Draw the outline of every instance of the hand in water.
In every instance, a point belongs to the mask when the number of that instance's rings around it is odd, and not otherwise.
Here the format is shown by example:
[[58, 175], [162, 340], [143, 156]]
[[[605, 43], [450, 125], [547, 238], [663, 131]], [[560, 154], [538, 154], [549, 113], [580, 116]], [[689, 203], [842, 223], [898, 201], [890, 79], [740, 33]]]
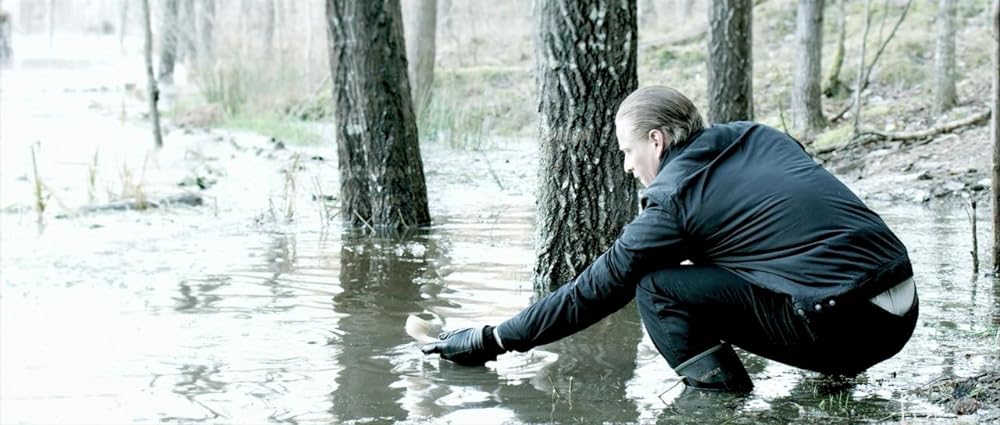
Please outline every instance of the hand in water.
[[468, 328], [442, 333], [439, 337], [441, 341], [429, 343], [420, 347], [425, 354], [440, 354], [441, 358], [466, 366], [480, 366], [489, 361], [496, 360], [497, 356], [504, 352], [494, 338], [492, 325], [481, 328]]

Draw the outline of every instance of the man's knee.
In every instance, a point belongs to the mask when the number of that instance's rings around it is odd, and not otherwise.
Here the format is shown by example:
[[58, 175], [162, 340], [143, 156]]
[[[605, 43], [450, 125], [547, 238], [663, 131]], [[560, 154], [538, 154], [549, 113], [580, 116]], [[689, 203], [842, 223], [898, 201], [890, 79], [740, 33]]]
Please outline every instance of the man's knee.
[[648, 274], [641, 278], [636, 288], [636, 301], [640, 311], [653, 312], [656, 310], [658, 305], [662, 307], [663, 304], [676, 304], [676, 295], [669, 283], [672, 280], [667, 278], [667, 272], [660, 270]]

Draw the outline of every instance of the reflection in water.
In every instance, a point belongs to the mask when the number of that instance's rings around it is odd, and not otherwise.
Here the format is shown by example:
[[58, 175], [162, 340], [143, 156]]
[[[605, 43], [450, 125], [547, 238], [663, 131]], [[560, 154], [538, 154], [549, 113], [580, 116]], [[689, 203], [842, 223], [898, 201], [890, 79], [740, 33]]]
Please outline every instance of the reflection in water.
[[177, 302], [175, 310], [179, 312], [203, 312], [210, 311], [214, 308], [213, 304], [221, 300], [220, 296], [212, 293], [221, 287], [229, 285], [230, 278], [227, 276], [206, 276], [201, 283], [195, 283], [196, 281], [192, 279], [182, 280], [178, 285], [179, 296], [174, 298]]
[[636, 421], [638, 415], [635, 402], [626, 395], [626, 385], [633, 377], [636, 366], [637, 347], [642, 337], [641, 323], [634, 303], [630, 303], [627, 307], [577, 334], [541, 348], [558, 354], [558, 360], [542, 368], [531, 380], [534, 387], [541, 392], [536, 396], [542, 400], [548, 398], [551, 405], [548, 411], [524, 411], [520, 408], [518, 413], [525, 421], [534, 422], [551, 420], [557, 422], [568, 421], [590, 422], [595, 418], [616, 423]]
[[[644, 337], [633, 305], [577, 335], [525, 353], [510, 353], [482, 368], [462, 367], [422, 354], [401, 328], [407, 314], [417, 313], [451, 328], [498, 323], [528, 305], [533, 211], [508, 207], [496, 215], [484, 208], [441, 218], [435, 228], [396, 239], [375, 239], [353, 233], [326, 235], [291, 227], [283, 233], [232, 232], [194, 238], [163, 237], [152, 251], [106, 245], [96, 253], [77, 253], [69, 266], [83, 283], [67, 287], [48, 259], [5, 251], [3, 280], [0, 378], [0, 423], [92, 422], [323, 423], [760, 423], [877, 421], [904, 410], [936, 414], [940, 409], [908, 393], [942, 374], [972, 375], [994, 365], [996, 325], [1000, 325], [1000, 282], [983, 278], [970, 282], [964, 217], [956, 213], [897, 207], [884, 215], [911, 250], [921, 297], [921, 318], [913, 339], [899, 355], [869, 370], [863, 383], [837, 393], [820, 393], [812, 375], [750, 355], [745, 361], [758, 387], [748, 397], [694, 411], [675, 403], [676, 393], [657, 398], [678, 379]], [[192, 252], [222, 253], [210, 262], [192, 261]], [[135, 286], [113, 284], [116, 277]]]
[[374, 239], [364, 235], [344, 234], [341, 255], [340, 285], [343, 291], [334, 297], [334, 311], [346, 315], [338, 322], [340, 334], [338, 364], [348, 365], [337, 378], [337, 388], [332, 395], [332, 412], [340, 421], [369, 420], [392, 421], [405, 419], [408, 413], [396, 402], [403, 397], [403, 390], [391, 387], [396, 377], [389, 372], [393, 367], [391, 358], [396, 347], [407, 342], [408, 338], [402, 331], [406, 315], [422, 311], [419, 303], [421, 296], [419, 282], [425, 275], [434, 273], [428, 265], [428, 259], [439, 256], [436, 245], [426, 231], [417, 231], [405, 237], [397, 239]]

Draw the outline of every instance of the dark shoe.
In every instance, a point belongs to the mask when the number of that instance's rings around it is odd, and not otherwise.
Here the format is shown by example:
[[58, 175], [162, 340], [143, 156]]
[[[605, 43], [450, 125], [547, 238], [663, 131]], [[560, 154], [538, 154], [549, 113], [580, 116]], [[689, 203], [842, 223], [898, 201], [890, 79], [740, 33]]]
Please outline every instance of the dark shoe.
[[681, 376], [684, 383], [687, 387], [702, 390], [746, 393], [752, 391], [753, 385], [745, 368], [730, 344], [726, 343], [721, 343], [691, 358], [675, 368], [676, 372]]
[[[670, 403], [674, 411], [688, 415], [697, 415], [705, 419], [710, 419], [705, 416], [732, 415], [735, 409], [746, 400], [747, 397], [745, 393], [715, 391], [707, 391], [703, 389], [691, 387], [686, 387], [677, 398]], [[710, 420], [707, 422], [723, 422], [723, 418], [717, 418], [718, 421]]]

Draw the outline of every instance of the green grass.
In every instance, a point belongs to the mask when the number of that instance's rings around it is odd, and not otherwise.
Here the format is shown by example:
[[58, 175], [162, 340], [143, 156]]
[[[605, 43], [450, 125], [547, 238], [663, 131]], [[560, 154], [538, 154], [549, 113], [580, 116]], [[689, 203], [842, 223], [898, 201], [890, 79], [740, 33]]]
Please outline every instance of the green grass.
[[477, 149], [491, 147], [498, 136], [525, 136], [535, 129], [536, 122], [534, 88], [530, 70], [517, 68], [477, 67], [436, 71], [433, 91], [429, 103], [418, 115], [418, 126], [422, 142], [445, 143], [456, 149]]
[[822, 133], [818, 134], [812, 146], [816, 150], [820, 150], [829, 147], [839, 146], [845, 144], [851, 139], [852, 131], [852, 124], [846, 123], [839, 126], [828, 129]]
[[292, 145], [313, 145], [322, 141], [321, 135], [315, 131], [310, 129], [308, 124], [296, 121], [284, 116], [272, 114], [241, 114], [224, 118], [221, 127], [240, 129], [251, 131]]

